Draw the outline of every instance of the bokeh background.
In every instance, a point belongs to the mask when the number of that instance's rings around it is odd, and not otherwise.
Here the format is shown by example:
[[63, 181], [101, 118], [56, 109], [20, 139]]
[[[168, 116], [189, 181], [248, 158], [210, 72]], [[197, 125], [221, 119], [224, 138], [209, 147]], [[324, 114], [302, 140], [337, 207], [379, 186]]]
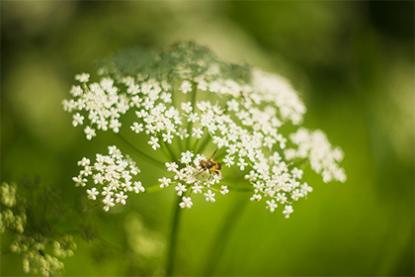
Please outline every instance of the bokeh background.
[[[1, 1], [1, 181], [17, 181], [29, 197], [35, 214], [39, 206], [43, 212], [39, 218], [50, 230], [70, 232], [77, 236], [78, 249], [75, 256], [65, 260], [65, 275], [150, 275], [160, 272], [172, 209], [173, 193], [165, 192], [138, 196], [130, 200], [127, 206], [110, 214], [84, 202], [85, 194], [73, 185], [71, 179], [77, 172], [76, 162], [83, 156], [101, 152], [109, 141], [119, 143], [109, 136], [100, 136], [92, 142], [86, 141], [80, 129], [71, 127], [71, 117], [62, 111], [61, 102], [68, 94], [75, 73], [93, 70], [96, 62], [122, 50], [137, 46], [156, 48], [163, 47], [180, 40], [193, 40], [209, 47], [225, 60], [248, 63], [286, 76], [300, 92], [308, 108], [305, 126], [324, 129], [332, 142], [344, 149], [348, 183], [326, 185], [314, 178], [315, 189], [308, 199], [298, 204], [291, 219], [286, 220], [279, 214], [267, 213], [262, 205], [248, 204], [233, 225], [230, 240], [214, 273], [220, 275], [414, 275], [414, 119], [415, 115], [414, 52], [414, 2], [386, 1], [257, 1], [193, 1], [122, 1], [118, 2], [50, 1]], [[184, 213], [176, 262], [178, 275], [202, 275], [207, 250], [228, 209], [246, 195], [221, 198], [214, 206], [201, 201]], [[1, 275], [22, 275], [20, 257], [6, 252], [1, 255]], [[6, 237], [1, 245], [6, 248]]]

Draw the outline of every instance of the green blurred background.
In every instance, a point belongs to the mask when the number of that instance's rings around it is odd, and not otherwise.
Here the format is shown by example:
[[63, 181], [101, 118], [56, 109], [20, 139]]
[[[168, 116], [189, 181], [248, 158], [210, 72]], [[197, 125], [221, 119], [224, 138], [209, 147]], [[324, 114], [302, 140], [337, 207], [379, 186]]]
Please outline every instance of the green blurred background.
[[[75, 1], [1, 1], [1, 179], [27, 185], [29, 193], [46, 187], [45, 191], [54, 190], [61, 197], [57, 205], [49, 205], [44, 218], [51, 216], [55, 229], [69, 231], [77, 235], [78, 249], [74, 257], [65, 259], [65, 275], [147, 275], [159, 272], [172, 209], [173, 195], [171, 191], [134, 197], [124, 208], [108, 214], [95, 207], [85, 208], [85, 193], [74, 186], [70, 178], [77, 174], [76, 160], [102, 151], [113, 137], [104, 135], [91, 142], [85, 140], [81, 130], [71, 127], [70, 115], [63, 112], [61, 102], [67, 95], [75, 73], [93, 70], [96, 62], [122, 50], [136, 46], [160, 48], [183, 39], [190, 39], [210, 47], [219, 56], [228, 61], [248, 63], [287, 76], [301, 93], [308, 109], [305, 126], [324, 129], [333, 144], [341, 146], [346, 154], [345, 165], [348, 183], [324, 185], [319, 179], [312, 179], [315, 189], [308, 199], [298, 204], [291, 219], [286, 220], [279, 214], [269, 214], [261, 205], [249, 203], [234, 227], [229, 243], [214, 274], [224, 275], [414, 275], [414, 119], [415, 115], [414, 66], [414, 2], [316, 1], [268, 2], [154, 1], [91, 2]], [[249, 195], [242, 194], [223, 198], [213, 205], [198, 201], [194, 208], [185, 211], [179, 241], [179, 252], [176, 258], [177, 275], [200, 275], [206, 259], [206, 250], [230, 206]], [[21, 261], [14, 253], [1, 256], [1, 275], [21, 275]], [[48, 194], [45, 201], [34, 200], [34, 208], [47, 202]], [[146, 182], [154, 181], [158, 176], [150, 176]]]

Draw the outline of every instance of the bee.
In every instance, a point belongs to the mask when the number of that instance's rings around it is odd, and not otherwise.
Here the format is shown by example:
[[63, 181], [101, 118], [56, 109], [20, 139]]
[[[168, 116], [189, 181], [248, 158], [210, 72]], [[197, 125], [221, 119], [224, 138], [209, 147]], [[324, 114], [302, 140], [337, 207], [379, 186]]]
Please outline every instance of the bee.
[[216, 153], [216, 150], [209, 159], [205, 160], [201, 160], [199, 163], [199, 167], [200, 166], [202, 171], [208, 170], [211, 174], [212, 173], [219, 175], [220, 173], [221, 167], [222, 169], [221, 163], [214, 160], [213, 159], [213, 158]]
[[199, 163], [199, 164], [202, 169], [203, 170], [207, 170], [211, 173], [213, 173], [219, 175], [220, 173], [221, 167], [221, 163], [217, 162], [212, 159], [208, 159], [206, 160], [201, 160]]

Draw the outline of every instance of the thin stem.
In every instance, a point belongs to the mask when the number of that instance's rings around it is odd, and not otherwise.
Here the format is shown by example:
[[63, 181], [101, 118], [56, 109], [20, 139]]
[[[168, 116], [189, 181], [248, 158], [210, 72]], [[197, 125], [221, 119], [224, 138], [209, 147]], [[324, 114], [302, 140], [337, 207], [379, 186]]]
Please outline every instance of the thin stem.
[[[196, 103], [197, 91], [197, 87], [195, 83], [192, 83], [192, 89], [190, 97], [192, 109], [192, 112], [194, 112]], [[193, 122], [190, 121], [187, 127], [188, 137], [186, 141], [186, 149], [189, 149], [190, 145], [191, 138], [193, 130]]]
[[169, 156], [171, 160], [172, 161], [178, 160], [176, 158], [176, 156], [174, 152], [170, 146], [167, 142], [163, 142], [163, 145], [167, 152], [167, 153]]
[[236, 192], [253, 192], [253, 189], [249, 187], [244, 187], [232, 186], [228, 185], [229, 190]]
[[219, 150], [215, 158], [217, 160], [221, 160], [226, 156], [227, 152], [225, 151], [221, 151]]
[[164, 163], [161, 161], [160, 161], [145, 153], [136, 147], [130, 142], [126, 139], [120, 134], [118, 134], [118, 136], [123, 142], [140, 155], [145, 158], [156, 166], [159, 167], [164, 168]]
[[172, 276], [174, 272], [174, 260], [176, 252], [177, 244], [178, 232], [181, 215], [181, 208], [179, 207], [180, 197], [176, 196], [175, 195], [176, 198], [174, 202], [172, 222], [168, 248], [166, 266], [166, 276]]
[[145, 187], [145, 192], [148, 193], [159, 192], [163, 190], [165, 188], [160, 187], [160, 184], [155, 184], [157, 185], [153, 185]]
[[209, 133], [203, 140], [197, 148], [196, 151], [196, 153], [202, 154], [202, 153], [208, 145], [211, 139], [211, 137]]
[[213, 274], [218, 264], [222, 257], [225, 250], [230, 237], [236, 225], [236, 223], [242, 215], [248, 201], [245, 199], [237, 199], [236, 201], [229, 211], [224, 219], [222, 224], [211, 245], [206, 261], [205, 267], [203, 273], [204, 276], [209, 276]]

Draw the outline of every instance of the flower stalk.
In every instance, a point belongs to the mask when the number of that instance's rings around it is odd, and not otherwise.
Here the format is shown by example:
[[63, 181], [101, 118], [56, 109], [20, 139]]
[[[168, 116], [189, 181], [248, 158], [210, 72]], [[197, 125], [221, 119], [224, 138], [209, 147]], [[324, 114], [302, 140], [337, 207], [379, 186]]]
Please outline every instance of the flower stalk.
[[164, 163], [160, 161], [145, 153], [139, 149], [130, 142], [120, 134], [117, 134], [117, 137], [125, 144], [140, 156], [144, 158], [154, 165], [160, 168], [160, 167], [163, 168], [164, 167]]
[[206, 261], [202, 276], [209, 276], [213, 275], [218, 265], [222, 258], [228, 244], [231, 236], [248, 203], [245, 199], [236, 199], [236, 202], [231, 206], [222, 222], [221, 226], [213, 240], [207, 253]]
[[168, 249], [166, 259], [166, 276], [173, 276], [174, 272], [174, 265], [177, 249], [176, 251], [177, 246], [177, 242], [178, 238], [180, 221], [181, 217], [181, 210], [182, 210], [179, 205], [181, 198], [177, 196], [175, 196], [174, 204], [173, 209], [173, 214], [171, 222], [171, 228], [168, 243]]

